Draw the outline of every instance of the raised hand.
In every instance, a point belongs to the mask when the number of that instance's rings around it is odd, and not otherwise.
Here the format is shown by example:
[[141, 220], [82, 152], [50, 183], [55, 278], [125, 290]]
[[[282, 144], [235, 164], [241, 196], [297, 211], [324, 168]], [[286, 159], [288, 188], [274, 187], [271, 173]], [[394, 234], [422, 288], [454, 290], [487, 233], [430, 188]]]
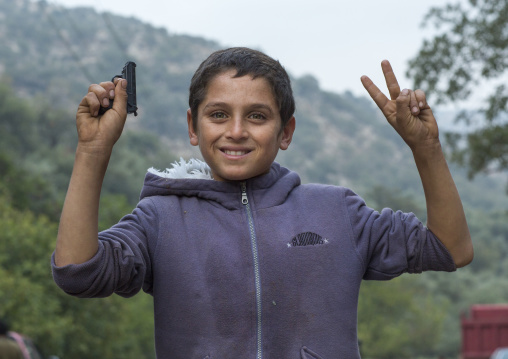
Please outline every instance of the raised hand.
[[[78, 107], [76, 117], [79, 145], [81, 150], [85, 150], [90, 153], [110, 152], [113, 146], [121, 135], [125, 122], [127, 114], [126, 107], [127, 96], [126, 89], [126, 80], [117, 78], [114, 82], [105, 82], [90, 85], [87, 95], [84, 96]], [[113, 107], [101, 115], [99, 109], [108, 107], [110, 103], [114, 98]]]
[[367, 76], [362, 76], [361, 81], [368, 92], [388, 121], [411, 148], [422, 183], [426, 199], [427, 209], [427, 226], [447, 248], [454, 260], [457, 267], [461, 267], [470, 263], [473, 257], [473, 249], [468, 227], [459, 194], [447, 165], [439, 140], [438, 126], [431, 109], [428, 105], [423, 91], [419, 90], [414, 91], [406, 89], [401, 90], [389, 62], [385, 60], [381, 64], [390, 96], [389, 100]]
[[381, 65], [390, 96], [389, 100], [372, 81], [368, 76], [362, 76], [361, 79], [363, 85], [371, 97], [380, 109], [390, 124], [399, 134], [412, 150], [414, 150], [419, 147], [432, 146], [439, 142], [439, 133], [437, 123], [431, 109], [427, 103], [425, 93], [420, 90], [413, 91], [405, 88], [401, 91], [395, 75], [389, 62], [384, 60]]
[[[78, 134], [78, 143], [73, 170], [61, 217], [55, 254], [55, 264], [60, 266], [83, 263], [94, 256], [98, 248], [97, 230], [98, 226], [98, 213], [100, 194], [103, 181], [114, 145], [122, 133], [127, 114], [126, 104], [127, 100], [126, 79], [115, 79], [115, 82], [106, 82], [91, 85], [78, 107], [76, 118]], [[100, 107], [107, 108], [114, 98], [113, 106], [103, 114], [99, 114]]]

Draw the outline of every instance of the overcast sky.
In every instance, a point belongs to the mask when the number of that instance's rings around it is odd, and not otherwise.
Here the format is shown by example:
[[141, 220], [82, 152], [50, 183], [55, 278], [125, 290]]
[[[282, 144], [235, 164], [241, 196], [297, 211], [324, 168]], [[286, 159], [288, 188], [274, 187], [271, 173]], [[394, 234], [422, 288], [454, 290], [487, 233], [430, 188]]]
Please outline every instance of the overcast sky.
[[430, 38], [434, 30], [420, 26], [424, 16], [432, 6], [442, 6], [449, 2], [455, 3], [462, 0], [428, 0], [424, 1], [390, 0], [259, 0], [253, 1], [230, 0], [53, 0], [48, 2], [68, 7], [85, 6], [93, 7], [101, 12], [108, 11], [119, 15], [132, 16], [158, 27], [166, 27], [170, 33], [195, 35], [216, 41], [225, 46], [245, 46], [258, 48], [280, 61], [290, 73], [296, 76], [311, 74], [317, 78], [322, 88], [340, 93], [348, 90], [357, 95], [367, 95], [360, 82], [360, 77], [364, 74], [369, 76], [384, 90], [384, 80], [381, 74], [380, 63], [385, 58], [390, 61], [402, 87], [412, 87], [411, 82], [404, 76], [408, 60], [416, 55], [424, 38]]

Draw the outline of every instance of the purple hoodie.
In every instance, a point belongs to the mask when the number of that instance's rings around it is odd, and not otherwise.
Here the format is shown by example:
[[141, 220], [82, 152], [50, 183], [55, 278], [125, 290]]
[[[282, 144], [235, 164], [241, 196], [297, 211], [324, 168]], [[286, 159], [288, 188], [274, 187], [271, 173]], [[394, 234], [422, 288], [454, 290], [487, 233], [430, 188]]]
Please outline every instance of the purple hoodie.
[[[103, 297], [116, 293], [127, 298], [142, 289], [154, 296], [156, 350], [158, 358], [183, 359], [254, 358], [258, 359], [337, 358], [360, 358], [357, 341], [357, 305], [361, 279], [389, 280], [405, 272], [418, 273], [428, 270], [455, 271], [454, 262], [444, 246], [413, 214], [385, 209], [379, 213], [367, 207], [362, 199], [350, 190], [342, 187], [312, 184], [301, 185], [297, 174], [274, 163], [268, 174], [241, 182], [219, 182], [208, 179], [172, 178], [179, 170], [174, 169], [161, 173], [152, 170], [147, 174], [138, 207], [109, 230], [99, 233], [99, 251], [88, 263], [60, 267], [53, 266], [54, 280], [63, 290], [78, 297]], [[207, 170], [202, 166], [193, 174], [207, 178]]]

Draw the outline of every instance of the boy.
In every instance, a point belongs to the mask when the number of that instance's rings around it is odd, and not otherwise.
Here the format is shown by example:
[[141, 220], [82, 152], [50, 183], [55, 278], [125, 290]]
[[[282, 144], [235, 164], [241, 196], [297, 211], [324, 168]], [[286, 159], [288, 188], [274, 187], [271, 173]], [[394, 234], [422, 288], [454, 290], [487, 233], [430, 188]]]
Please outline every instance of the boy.
[[[392, 100], [387, 99], [367, 76], [362, 77], [363, 84], [390, 123], [412, 149], [426, 195], [429, 227], [424, 227], [414, 215], [386, 209], [379, 213], [367, 207], [361, 198], [346, 188], [311, 184], [301, 185], [297, 174], [274, 163], [277, 152], [289, 148], [295, 128], [294, 101], [288, 76], [279, 63], [260, 52], [244, 48], [233, 48], [214, 53], [200, 65], [191, 82], [187, 116], [190, 144], [199, 147], [206, 164], [192, 159], [164, 172], [149, 169], [137, 208], [112, 228], [97, 235], [98, 207], [101, 184], [113, 146], [120, 135], [126, 118], [125, 80], [90, 86], [78, 109], [77, 122], [79, 138], [75, 164], [63, 210], [53, 262], [54, 279], [64, 291], [80, 297], [99, 297], [114, 294], [130, 297], [142, 289], [154, 297], [156, 351], [159, 358], [359, 358], [356, 327], [358, 293], [362, 279], [391, 279], [405, 272], [416, 273], [427, 270], [452, 271], [469, 263], [474, 255], [460, 199], [441, 150], [436, 121], [422, 91], [401, 90], [388, 62], [381, 63]], [[99, 106], [106, 107], [114, 97], [113, 109], [98, 117]]]

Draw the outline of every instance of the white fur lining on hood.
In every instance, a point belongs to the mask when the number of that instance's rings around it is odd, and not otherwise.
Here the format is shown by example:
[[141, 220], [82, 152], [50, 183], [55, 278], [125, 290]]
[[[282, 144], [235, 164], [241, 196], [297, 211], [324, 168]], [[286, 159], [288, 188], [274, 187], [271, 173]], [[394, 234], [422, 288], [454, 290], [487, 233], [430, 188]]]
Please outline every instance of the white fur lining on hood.
[[203, 161], [196, 159], [192, 158], [187, 162], [182, 158], [180, 158], [180, 162], [176, 161], [172, 164], [173, 168], [167, 168], [163, 171], [160, 171], [152, 167], [153, 168], [148, 169], [148, 172], [163, 178], [181, 179], [185, 178], [190, 179], [213, 179], [211, 173], [210, 167]]

